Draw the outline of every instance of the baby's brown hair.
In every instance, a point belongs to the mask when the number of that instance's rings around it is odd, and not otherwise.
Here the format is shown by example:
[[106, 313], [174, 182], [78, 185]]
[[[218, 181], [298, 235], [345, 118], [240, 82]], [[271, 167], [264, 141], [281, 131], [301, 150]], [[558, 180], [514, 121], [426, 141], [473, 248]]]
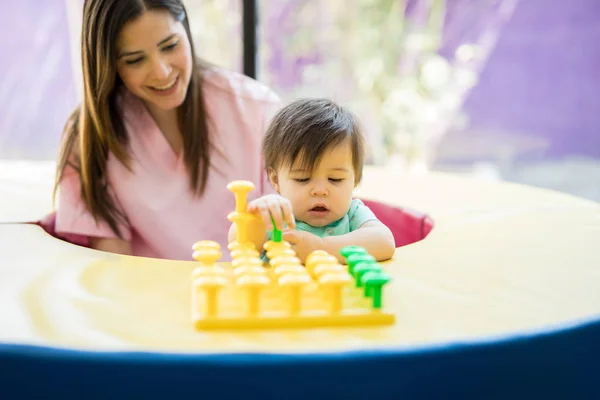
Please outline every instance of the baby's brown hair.
[[352, 160], [355, 176], [355, 184], [359, 183], [362, 177], [364, 157], [364, 138], [356, 118], [350, 111], [328, 99], [309, 99], [296, 100], [285, 106], [275, 115], [270, 124], [263, 141], [263, 151], [267, 172], [271, 169], [276, 170], [283, 166], [292, 166], [301, 155], [302, 159], [301, 168], [311, 171], [319, 164], [325, 151], [334, 147], [349, 139], [351, 144], [352, 152]]

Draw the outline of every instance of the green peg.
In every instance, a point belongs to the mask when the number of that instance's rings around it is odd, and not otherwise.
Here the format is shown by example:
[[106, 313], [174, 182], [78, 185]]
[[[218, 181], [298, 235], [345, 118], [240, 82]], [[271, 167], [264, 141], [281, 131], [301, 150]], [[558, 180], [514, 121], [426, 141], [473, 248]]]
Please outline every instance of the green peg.
[[355, 265], [353, 272], [354, 278], [355, 276], [355, 281], [356, 287], [361, 287], [362, 285], [361, 279], [364, 274], [371, 271], [382, 272], [381, 267], [377, 263], [369, 262], [362, 262]]
[[271, 217], [271, 221], [273, 226], [272, 235], [272, 241], [275, 242], [281, 242], [283, 241], [282, 232], [281, 230], [277, 228], [274, 220], [272, 216]]
[[349, 256], [353, 254], [368, 254], [365, 248], [358, 246], [345, 246], [347, 247], [343, 247], [340, 251], [340, 253], [346, 260]]
[[354, 267], [359, 263], [364, 262], [368, 262], [375, 263], [376, 261], [374, 257], [368, 254], [351, 254], [347, 259], [348, 270], [350, 274], [354, 275], [353, 272]]
[[383, 272], [369, 271], [363, 275], [361, 280], [373, 301], [372, 305], [374, 309], [381, 309], [383, 305], [382, 302], [382, 291], [384, 285], [391, 281], [391, 278]]

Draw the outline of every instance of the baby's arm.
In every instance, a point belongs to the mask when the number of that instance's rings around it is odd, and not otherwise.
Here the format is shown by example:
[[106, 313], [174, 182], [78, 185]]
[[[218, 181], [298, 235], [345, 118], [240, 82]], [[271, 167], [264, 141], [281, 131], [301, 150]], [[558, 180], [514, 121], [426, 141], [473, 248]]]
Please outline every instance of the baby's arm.
[[346, 262], [340, 254], [341, 248], [352, 245], [361, 246], [378, 261], [382, 261], [390, 259], [395, 254], [395, 243], [393, 235], [389, 228], [378, 220], [370, 220], [352, 232], [338, 236], [330, 236], [323, 239], [323, 249], [331, 254], [336, 255], [341, 262]]

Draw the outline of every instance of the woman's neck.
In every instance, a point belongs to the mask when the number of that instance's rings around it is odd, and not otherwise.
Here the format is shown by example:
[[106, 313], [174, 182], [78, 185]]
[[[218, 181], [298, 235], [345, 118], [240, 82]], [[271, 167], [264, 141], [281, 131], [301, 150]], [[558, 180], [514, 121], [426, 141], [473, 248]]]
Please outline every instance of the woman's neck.
[[175, 153], [179, 155], [182, 150], [183, 144], [183, 138], [178, 125], [178, 118], [177, 109], [169, 110], [168, 111], [157, 108], [150, 104], [146, 104], [149, 112], [167, 141]]

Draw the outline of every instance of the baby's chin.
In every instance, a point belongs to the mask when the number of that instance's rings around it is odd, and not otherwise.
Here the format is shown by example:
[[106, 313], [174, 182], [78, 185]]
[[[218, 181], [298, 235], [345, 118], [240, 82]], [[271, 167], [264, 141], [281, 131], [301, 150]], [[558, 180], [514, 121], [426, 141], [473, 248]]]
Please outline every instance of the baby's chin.
[[316, 218], [308, 216], [303, 217], [305, 218], [297, 218], [297, 220], [305, 223], [311, 226], [316, 227], [324, 227], [336, 221], [342, 217], [324, 218]]
[[316, 221], [312, 221], [308, 220], [310, 221], [303, 221], [306, 223], [314, 227], [324, 227], [328, 225], [334, 221], [320, 221], [322, 220]]

